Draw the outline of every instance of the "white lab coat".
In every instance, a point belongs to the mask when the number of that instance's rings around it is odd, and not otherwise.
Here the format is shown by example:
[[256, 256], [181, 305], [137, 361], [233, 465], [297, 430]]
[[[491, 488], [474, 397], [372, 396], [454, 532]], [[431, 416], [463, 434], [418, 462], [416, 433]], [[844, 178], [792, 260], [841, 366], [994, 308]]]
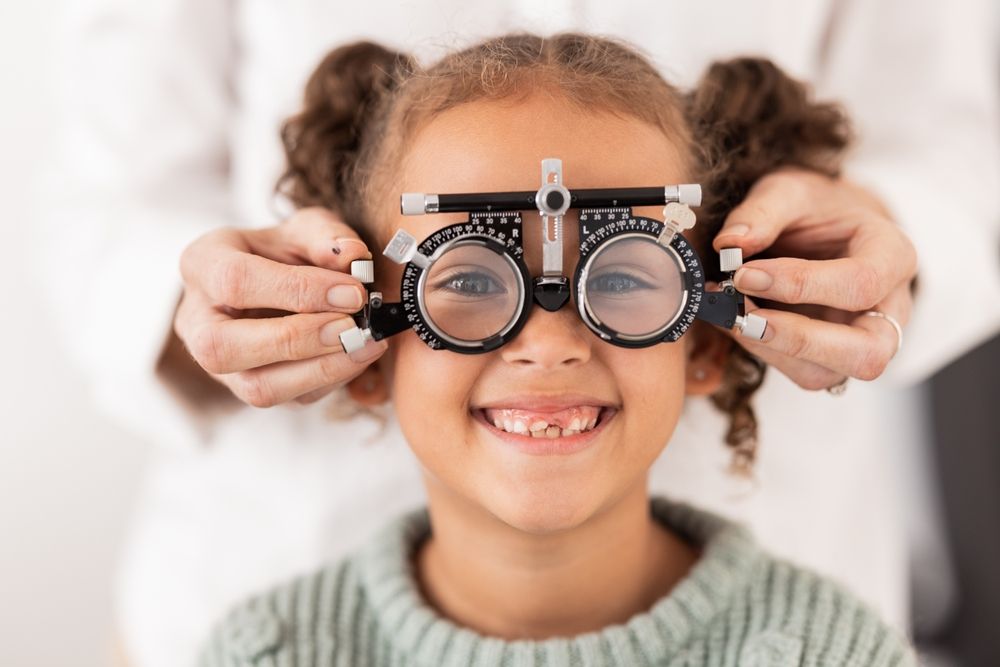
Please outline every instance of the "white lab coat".
[[704, 400], [691, 400], [677, 434], [652, 471], [651, 488], [746, 521], [769, 549], [838, 578], [899, 626], [906, 626], [906, 558], [889, 445], [916, 446], [912, 408], [887, 385], [916, 382], [996, 331], [1000, 322], [1000, 272], [996, 260], [998, 221], [997, 104], [989, 2], [971, 0], [958, 4], [893, 0], [725, 2], [467, 1], [334, 3], [320, 0], [150, 0], [73, 2], [63, 32], [63, 120], [43, 203], [48, 221], [37, 264], [67, 346], [89, 377], [97, 406], [157, 444], [123, 562], [117, 600], [125, 647], [138, 667], [187, 664], [208, 626], [229, 604], [262, 586], [344, 554], [391, 516], [424, 500], [415, 462], [393, 423], [383, 436], [369, 417], [334, 423], [324, 417], [328, 403], [206, 415], [154, 372], [181, 289], [177, 262], [183, 248], [201, 233], [221, 225], [270, 226], [281, 218], [271, 192], [282, 163], [277, 127], [297, 107], [306, 78], [326, 50], [348, 41], [368, 37], [427, 58], [477, 38], [521, 28], [543, 33], [574, 29], [624, 36], [647, 51], [670, 80], [690, 86], [710, 60], [744, 54], [762, 54], [815, 85], [818, 96], [845, 101], [862, 136], [846, 171], [881, 195], [918, 247], [921, 287], [903, 351], [877, 383], [852, 382], [844, 397], [803, 391], [773, 370], [757, 400], [762, 436], [756, 489], [727, 476], [722, 419]]

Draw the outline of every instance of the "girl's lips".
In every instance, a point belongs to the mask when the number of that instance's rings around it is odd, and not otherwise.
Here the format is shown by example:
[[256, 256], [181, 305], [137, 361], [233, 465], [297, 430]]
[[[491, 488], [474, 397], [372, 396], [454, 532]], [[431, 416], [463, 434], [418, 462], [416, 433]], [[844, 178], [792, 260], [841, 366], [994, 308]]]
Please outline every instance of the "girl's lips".
[[594, 441], [618, 412], [616, 408], [604, 407], [600, 412], [596, 426], [591, 430], [568, 436], [561, 436], [556, 438], [536, 437], [512, 433], [497, 428], [489, 422], [482, 409], [474, 409], [472, 413], [475, 420], [483, 426], [489, 433], [505, 443], [515, 447], [524, 453], [534, 455], [571, 454], [586, 448]]

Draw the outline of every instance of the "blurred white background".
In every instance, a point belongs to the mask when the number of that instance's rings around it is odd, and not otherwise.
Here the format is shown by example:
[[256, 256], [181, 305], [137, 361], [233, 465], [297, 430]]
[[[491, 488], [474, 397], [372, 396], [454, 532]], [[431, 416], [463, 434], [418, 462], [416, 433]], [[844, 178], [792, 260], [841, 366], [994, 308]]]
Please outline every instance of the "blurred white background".
[[8, 667], [104, 666], [113, 661], [114, 639], [111, 635], [111, 576], [142, 468], [146, 445], [95, 414], [87, 399], [83, 378], [72, 369], [52, 332], [23, 251], [38, 209], [45, 206], [44, 193], [33, 195], [33, 175], [45, 165], [52, 114], [48, 76], [55, 33], [53, 24], [64, 0], [34, 0], [30, 3], [7, 0], [0, 5], [0, 201], [4, 202], [2, 222], [4, 258], [0, 265], [4, 315], [0, 343], [4, 356], [0, 401], [0, 604], [0, 665]]
[[[0, 198], [4, 203], [2, 223], [5, 257], [0, 270], [5, 315], [0, 341], [5, 358], [0, 394], [0, 628], [0, 667], [89, 667], [113, 664], [114, 646], [111, 611], [111, 582], [124, 532], [143, 469], [148, 445], [101, 417], [90, 405], [83, 377], [72, 368], [49, 324], [49, 317], [34, 286], [25, 248], [38, 213], [46, 204], [44, 192], [34, 192], [34, 175], [45, 167], [53, 117], [49, 72], [56, 33], [54, 24], [66, 0], [36, 0], [30, 3], [7, 0], [0, 4]], [[909, 489], [912, 498], [933, 505], [928, 488]], [[921, 540], [919, 529], [914, 540], [924, 557], [938, 556]], [[920, 488], [920, 474], [915, 472], [905, 476]], [[915, 466], [915, 456], [905, 462]]]

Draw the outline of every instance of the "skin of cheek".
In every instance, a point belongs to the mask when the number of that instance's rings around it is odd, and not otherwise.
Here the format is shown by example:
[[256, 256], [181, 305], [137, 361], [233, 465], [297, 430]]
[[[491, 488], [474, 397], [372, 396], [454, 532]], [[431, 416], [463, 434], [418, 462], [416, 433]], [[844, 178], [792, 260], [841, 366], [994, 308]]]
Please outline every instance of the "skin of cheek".
[[[521, 531], [542, 534], [573, 528], [605, 510], [640, 483], [676, 428], [685, 396], [685, 344], [662, 344], [640, 349], [624, 349], [602, 341], [588, 330], [570, 304], [555, 314], [535, 307], [521, 333], [507, 345], [487, 354], [467, 355], [428, 348], [411, 329], [393, 337], [380, 362], [402, 431], [431, 482]], [[392, 191], [457, 192], [535, 189], [540, 158], [558, 154], [574, 187], [607, 187], [614, 184], [646, 185], [650, 182], [682, 182], [675, 149], [661, 133], [631, 121], [576, 114], [567, 116], [563, 108], [539, 97], [506, 109], [491, 105], [474, 105], [445, 112], [414, 140]], [[568, 455], [531, 456], [494, 437], [469, 411], [473, 405], [527, 392], [550, 395], [582, 390], [622, 408], [587, 449]], [[403, 217], [394, 204], [386, 211], [383, 243], [401, 227], [420, 240], [436, 229], [467, 219], [465, 214]], [[581, 359], [554, 369], [514, 362], [509, 350], [518, 344], [558, 350], [570, 345]], [[376, 253], [376, 275], [387, 301], [398, 301], [402, 269]], [[564, 269], [571, 276], [577, 259], [574, 255], [578, 235], [570, 224], [567, 229]], [[525, 245], [525, 259], [533, 275], [541, 275], [541, 243]], [[540, 238], [538, 213], [525, 215], [525, 239]], [[636, 207], [635, 214], [658, 218], [663, 207]], [[508, 137], [519, 136], [521, 151], [511, 154]], [[481, 161], [469, 162], [468, 155], [481, 156]]]

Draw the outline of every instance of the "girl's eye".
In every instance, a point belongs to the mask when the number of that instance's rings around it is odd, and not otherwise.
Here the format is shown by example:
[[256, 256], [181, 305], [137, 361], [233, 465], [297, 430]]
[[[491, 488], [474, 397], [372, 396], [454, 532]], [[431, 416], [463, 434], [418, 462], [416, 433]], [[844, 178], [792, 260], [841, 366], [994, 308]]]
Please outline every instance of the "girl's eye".
[[644, 289], [650, 289], [652, 285], [634, 276], [620, 272], [610, 272], [592, 278], [588, 281], [587, 286], [588, 292], [601, 292], [612, 295], [619, 294], [625, 294], [633, 290]]
[[448, 277], [436, 283], [435, 288], [463, 296], [480, 296], [502, 294], [506, 292], [504, 286], [488, 274], [480, 272], [461, 272]]

